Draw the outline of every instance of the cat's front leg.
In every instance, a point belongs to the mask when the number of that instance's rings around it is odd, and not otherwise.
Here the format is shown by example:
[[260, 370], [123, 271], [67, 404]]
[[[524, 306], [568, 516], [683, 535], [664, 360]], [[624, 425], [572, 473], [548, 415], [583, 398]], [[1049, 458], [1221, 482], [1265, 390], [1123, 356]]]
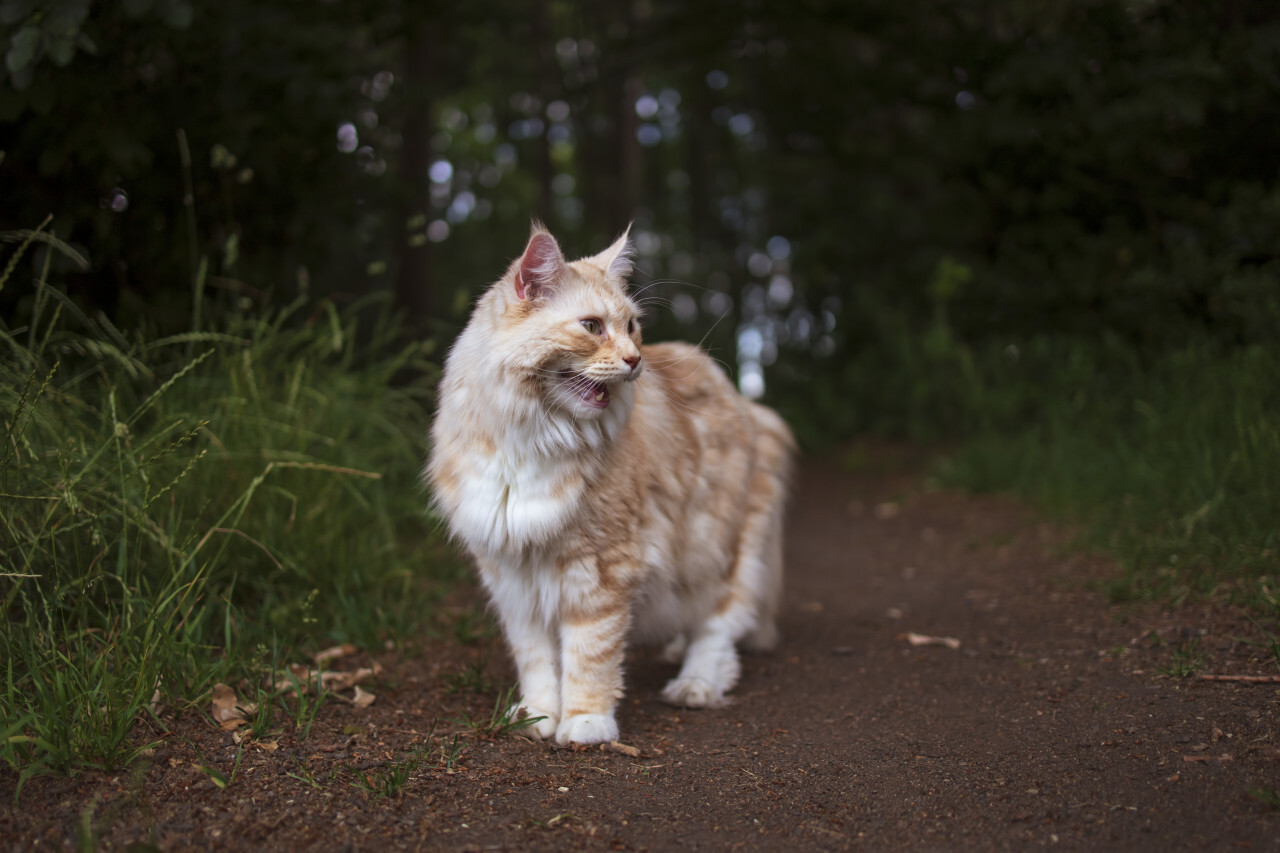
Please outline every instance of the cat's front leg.
[[538, 609], [536, 592], [517, 575], [509, 574], [505, 577], [487, 575], [485, 580], [496, 608], [517, 669], [521, 696], [521, 706], [527, 717], [544, 717], [524, 730], [537, 738], [547, 739], [555, 735], [561, 717], [558, 639], [554, 628], [547, 616]]
[[590, 744], [616, 740], [618, 736], [615, 708], [623, 692], [622, 667], [630, 615], [628, 608], [622, 605], [562, 618], [560, 630], [562, 682], [561, 705], [563, 717], [556, 731], [556, 741], [561, 744], [573, 743]]

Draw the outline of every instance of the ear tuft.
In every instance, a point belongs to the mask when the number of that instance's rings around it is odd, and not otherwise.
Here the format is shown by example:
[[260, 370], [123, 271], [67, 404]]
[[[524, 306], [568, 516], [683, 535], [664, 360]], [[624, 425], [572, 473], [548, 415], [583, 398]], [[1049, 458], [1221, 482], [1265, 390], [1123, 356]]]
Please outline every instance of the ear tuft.
[[517, 297], [522, 300], [537, 298], [554, 287], [563, 274], [565, 267], [565, 260], [556, 240], [550, 233], [535, 226], [527, 246], [517, 265], [514, 284]]
[[631, 274], [633, 270], [634, 248], [629, 239], [630, 223], [627, 228], [615, 243], [595, 257], [594, 261], [605, 271], [609, 277], [625, 281]]

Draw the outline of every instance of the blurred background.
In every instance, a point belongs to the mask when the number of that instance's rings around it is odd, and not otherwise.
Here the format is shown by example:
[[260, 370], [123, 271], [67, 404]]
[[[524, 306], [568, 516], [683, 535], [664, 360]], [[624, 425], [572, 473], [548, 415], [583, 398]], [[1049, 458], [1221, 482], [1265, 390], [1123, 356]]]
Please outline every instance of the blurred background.
[[965, 395], [1074, 357], [1101, 371], [1114, 359], [1146, 360], [1189, 348], [1231, 349], [1269, 343], [1280, 321], [1280, 9], [1273, 2], [1136, 0], [773, 2], [359, 2], [2, 0], [6, 83], [0, 91], [0, 229], [31, 228], [52, 213], [51, 229], [89, 261], [62, 278], [76, 299], [127, 326], [138, 318], [168, 329], [189, 321], [192, 277], [205, 257], [209, 294], [250, 304], [291, 298], [300, 289], [348, 301], [371, 291], [389, 291], [414, 328], [449, 339], [476, 294], [521, 250], [532, 217], [546, 222], [572, 256], [596, 252], [632, 221], [642, 284], [654, 282], [648, 336], [702, 339], [734, 371], [743, 391], [776, 399], [810, 439], [870, 430], [933, 434], [970, 416]]

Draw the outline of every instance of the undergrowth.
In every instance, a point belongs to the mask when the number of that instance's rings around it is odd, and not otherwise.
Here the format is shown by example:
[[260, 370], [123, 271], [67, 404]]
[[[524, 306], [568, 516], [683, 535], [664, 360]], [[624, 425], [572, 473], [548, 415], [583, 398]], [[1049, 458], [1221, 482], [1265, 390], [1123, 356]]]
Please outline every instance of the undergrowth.
[[251, 313], [205, 307], [195, 331], [167, 337], [117, 329], [105, 316], [84, 313], [48, 277], [54, 250], [76, 260], [74, 250], [41, 232], [21, 232], [0, 275], [0, 288], [14, 288], [20, 258], [37, 243], [46, 249], [30, 292], [18, 294], [22, 317], [0, 322], [0, 760], [26, 779], [35, 773], [127, 765], [164, 726], [154, 709], [162, 705], [181, 713], [207, 697], [212, 684], [265, 670], [268, 647], [280, 654], [340, 641], [374, 647], [412, 633], [430, 614], [432, 565], [447, 559], [425, 518], [417, 478], [428, 415], [427, 390], [435, 369], [429, 341], [403, 344], [385, 300], [375, 296], [345, 308], [300, 297], [282, 308]]
[[[1280, 553], [1280, 358], [1278, 344], [1229, 345], [1208, 338], [1154, 351], [1104, 332], [1067, 336], [1024, 334], [974, 345], [959, 341], [948, 320], [948, 303], [968, 279], [967, 267], [941, 262], [929, 287], [935, 308], [925, 328], [866, 296], [859, 308], [866, 324], [861, 353], [841, 367], [839, 380], [817, 394], [844, 395], [849, 430], [904, 434], [951, 447], [938, 474], [944, 484], [981, 491], [1010, 490], [1079, 527], [1082, 545], [1116, 555], [1120, 570], [1105, 587], [1112, 601], [1149, 600], [1170, 602], [1211, 597], [1243, 603], [1266, 618], [1280, 617], [1276, 588]], [[823, 411], [840, 411], [837, 397]]]
[[1105, 587], [1112, 601], [1161, 600], [1174, 604], [1189, 598], [1226, 597], [1268, 614], [1278, 612], [1274, 588], [1280, 553], [1280, 423], [1274, 415], [1280, 408], [1274, 377], [1280, 373], [1280, 351], [1256, 347], [1225, 351], [1186, 349], [1143, 364], [1090, 349], [1044, 344], [1030, 355], [1041, 369], [1014, 378], [999, 393], [1036, 400], [1033, 418], [1014, 429], [995, 420], [976, 429], [941, 470], [943, 481], [979, 490], [1012, 489], [1082, 529], [1082, 545], [1108, 551], [1118, 558], [1120, 571]]

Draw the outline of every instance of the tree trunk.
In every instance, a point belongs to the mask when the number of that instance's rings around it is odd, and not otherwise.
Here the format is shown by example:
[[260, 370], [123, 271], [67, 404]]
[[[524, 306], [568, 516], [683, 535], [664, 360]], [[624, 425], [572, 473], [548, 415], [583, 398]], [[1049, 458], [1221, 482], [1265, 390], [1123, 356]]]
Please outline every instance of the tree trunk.
[[396, 305], [405, 313], [410, 332], [423, 329], [430, 320], [438, 316], [440, 305], [432, 275], [432, 244], [425, 238], [426, 226], [432, 217], [429, 175], [432, 127], [431, 105], [436, 73], [436, 55], [439, 45], [439, 22], [431, 12], [424, 12], [409, 4], [407, 9], [407, 39], [404, 70], [405, 110], [402, 147], [399, 167], [401, 195], [398, 220], [392, 223], [393, 239], [398, 247], [399, 259], [395, 288]]

